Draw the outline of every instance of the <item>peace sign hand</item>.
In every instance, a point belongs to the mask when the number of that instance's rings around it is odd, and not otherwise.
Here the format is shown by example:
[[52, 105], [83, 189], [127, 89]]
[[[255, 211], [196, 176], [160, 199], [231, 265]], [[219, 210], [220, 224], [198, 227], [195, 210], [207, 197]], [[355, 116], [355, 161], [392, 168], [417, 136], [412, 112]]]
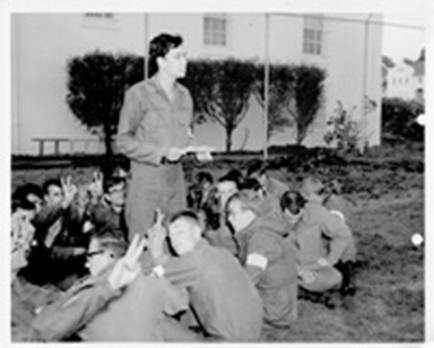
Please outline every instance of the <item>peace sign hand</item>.
[[77, 192], [78, 191], [77, 186], [71, 183], [71, 176], [67, 176], [67, 178], [61, 178], [61, 183], [62, 189], [64, 196], [63, 202], [62, 204], [64, 208], [68, 207], [74, 199]]
[[124, 257], [118, 260], [108, 278], [108, 281], [113, 290], [118, 290], [131, 283], [137, 276], [141, 270], [139, 259], [144, 249], [147, 244], [147, 239], [136, 234], [133, 239]]

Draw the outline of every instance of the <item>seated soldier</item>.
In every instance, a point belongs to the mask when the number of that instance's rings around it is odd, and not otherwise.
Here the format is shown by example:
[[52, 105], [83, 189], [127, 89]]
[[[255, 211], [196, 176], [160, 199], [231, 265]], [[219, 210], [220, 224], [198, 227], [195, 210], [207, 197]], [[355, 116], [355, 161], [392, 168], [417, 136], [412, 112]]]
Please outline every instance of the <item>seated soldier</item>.
[[247, 177], [257, 179], [265, 191], [269, 194], [274, 195], [278, 199], [288, 190], [288, 186], [282, 182], [274, 178], [270, 177], [267, 171], [267, 164], [261, 160], [256, 159], [251, 161], [247, 168], [246, 175]]
[[115, 177], [109, 178], [103, 182], [102, 174], [98, 173], [94, 173], [93, 181], [89, 188], [91, 199], [89, 206], [87, 208], [87, 212], [89, 219], [95, 230], [99, 230], [107, 226], [122, 238], [127, 240], [128, 236], [128, 231], [125, 219], [125, 213], [124, 209], [126, 200], [126, 182], [124, 178], [120, 177]]
[[275, 196], [266, 192], [257, 179], [247, 178], [243, 182], [240, 186], [240, 191], [244, 192], [248, 195], [253, 198], [257, 198], [261, 203], [259, 207], [260, 209], [261, 215], [265, 215], [269, 214], [275, 217], [276, 219], [281, 220], [283, 219], [281, 210], [280, 205], [279, 199]]
[[[136, 235], [127, 252], [125, 241], [114, 234], [106, 233], [101, 235], [95, 232], [92, 237], [87, 254], [90, 276], [78, 282], [65, 293], [55, 302], [44, 308], [34, 320], [33, 325], [32, 340], [53, 341], [64, 340], [73, 335], [84, 341], [137, 341], [163, 341], [167, 333], [173, 334], [173, 330], [180, 332], [179, 325], [174, 319], [170, 319], [166, 314], [171, 315], [187, 308], [188, 300], [186, 293], [174, 288], [170, 283], [142, 273], [138, 260], [147, 241]], [[185, 336], [190, 337], [185, 334], [179, 338], [185, 341]]]
[[230, 228], [227, 224], [225, 214], [225, 209], [224, 209], [226, 202], [230, 196], [237, 192], [241, 183], [240, 174], [237, 170], [231, 170], [219, 179], [216, 186], [217, 190], [216, 195], [217, 201], [217, 205], [211, 206], [213, 203], [211, 195], [210, 199], [203, 208], [205, 212], [207, 222], [207, 227], [204, 232], [204, 237], [208, 240], [211, 245], [227, 248], [235, 256], [237, 252], [237, 244], [233, 237], [233, 234]]
[[200, 326], [201, 335], [204, 339], [211, 340], [238, 341], [254, 341], [259, 340], [262, 322], [262, 305], [259, 295], [248, 277], [238, 262], [226, 249], [213, 247], [201, 236], [201, 227], [198, 217], [193, 212], [185, 211], [172, 216], [169, 226], [169, 240], [178, 257], [171, 257], [163, 252], [163, 242], [166, 237], [166, 231], [161, 225], [162, 217], [152, 229], [150, 236], [150, 249], [156, 265], [153, 271], [158, 277], [166, 278], [179, 287], [187, 289], [189, 295], [191, 310]]
[[204, 171], [200, 172], [196, 175], [196, 180], [199, 186], [201, 194], [200, 196], [199, 207], [202, 208], [210, 198], [213, 193], [214, 187], [214, 179], [212, 175], [208, 172]]
[[214, 187], [214, 180], [211, 174], [205, 171], [201, 171], [195, 175], [195, 182], [189, 186], [188, 190], [187, 201], [187, 205], [190, 209], [198, 211], [204, 207], [207, 203], [213, 193]]
[[311, 292], [318, 293], [339, 288], [342, 294], [353, 293], [355, 288], [352, 267], [354, 263], [356, 253], [354, 241], [351, 231], [341, 218], [329, 212], [321, 203], [321, 199], [317, 190], [314, 186], [315, 180], [307, 178], [303, 182], [301, 190], [303, 195], [295, 191], [289, 191], [282, 197], [281, 204], [283, 212], [292, 228], [293, 238], [298, 249], [298, 272], [301, 288]]
[[27, 265], [27, 256], [30, 248], [30, 244], [33, 238], [33, 234], [35, 230], [31, 223], [35, 213], [36, 207], [30, 202], [26, 200], [22, 201], [15, 201], [12, 206], [11, 225], [11, 330], [11, 337], [13, 342], [28, 340], [32, 321], [36, 314], [38, 308], [48, 303], [57, 298], [58, 294], [58, 290], [53, 287], [49, 288], [36, 286], [29, 283], [18, 274], [21, 269]]
[[349, 211], [349, 201], [342, 196], [341, 192], [342, 190], [341, 185], [338, 180], [334, 179], [327, 183], [327, 184], [324, 188], [322, 196], [323, 198], [323, 205], [332, 213], [337, 215], [343, 219], [347, 224], [351, 219]]
[[42, 189], [37, 185], [32, 183], [28, 183], [18, 187], [15, 191], [12, 197], [12, 201], [21, 201], [19, 202], [27, 201], [32, 203], [35, 205], [36, 213], [39, 213], [42, 207], [43, 198], [43, 194]]
[[[38, 285], [53, 284], [64, 289], [68, 288], [74, 281], [85, 274], [86, 270], [84, 266], [86, 247], [88, 243], [88, 236], [82, 233], [83, 214], [80, 214], [74, 201], [77, 194], [77, 187], [71, 183], [71, 178], [69, 177], [64, 180], [48, 179], [43, 186], [44, 200], [42, 208], [35, 216], [32, 222], [36, 229], [34, 241], [30, 252], [28, 266], [20, 273], [29, 281]], [[49, 268], [50, 272], [46, 272]]]
[[227, 217], [235, 232], [235, 237], [238, 241], [239, 249], [238, 258], [258, 290], [263, 302], [265, 324], [269, 327], [287, 328], [294, 322], [297, 316], [297, 288], [296, 255], [295, 248], [289, 239], [283, 237], [288, 232], [271, 217], [266, 215], [261, 216], [258, 210], [259, 203], [241, 192], [230, 197], [227, 203]]

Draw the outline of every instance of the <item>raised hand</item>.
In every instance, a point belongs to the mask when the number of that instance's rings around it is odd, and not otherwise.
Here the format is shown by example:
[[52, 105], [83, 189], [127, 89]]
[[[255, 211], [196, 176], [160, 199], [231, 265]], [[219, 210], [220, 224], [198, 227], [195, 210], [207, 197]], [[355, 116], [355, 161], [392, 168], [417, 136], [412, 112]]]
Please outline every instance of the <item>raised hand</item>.
[[141, 269], [139, 259], [144, 249], [147, 244], [147, 240], [143, 237], [136, 234], [133, 238], [127, 251], [124, 257], [118, 260], [108, 278], [108, 281], [113, 290], [118, 290], [131, 283], [136, 277], [140, 273]]
[[77, 192], [78, 191], [77, 186], [71, 183], [71, 176], [67, 176], [67, 178], [61, 178], [62, 192], [63, 190], [64, 197], [63, 202], [62, 204], [64, 208], [68, 207], [74, 199]]
[[299, 273], [300, 278], [307, 284], [310, 284], [314, 282], [317, 276], [317, 274], [315, 271], [308, 269], [302, 269]]
[[213, 159], [213, 158], [210, 152], [197, 152], [196, 155], [196, 159], [197, 157], [198, 161], [203, 162], [212, 161]]
[[185, 149], [175, 147], [171, 147], [173, 148], [170, 148], [166, 156], [167, 160], [171, 162], [173, 162], [177, 161], [186, 153], [185, 150]]
[[212, 161], [213, 159], [211, 152], [215, 150], [211, 147], [206, 145], [190, 145], [183, 149], [184, 153], [187, 153], [194, 154], [197, 160], [201, 162]]
[[165, 237], [166, 239], [167, 231], [163, 225], [164, 215], [161, 210], [162, 209], [156, 208], [156, 221], [154, 225], [147, 231], [148, 237], [148, 247], [150, 251], [152, 256], [154, 259], [158, 258], [163, 255], [164, 251], [163, 248]]

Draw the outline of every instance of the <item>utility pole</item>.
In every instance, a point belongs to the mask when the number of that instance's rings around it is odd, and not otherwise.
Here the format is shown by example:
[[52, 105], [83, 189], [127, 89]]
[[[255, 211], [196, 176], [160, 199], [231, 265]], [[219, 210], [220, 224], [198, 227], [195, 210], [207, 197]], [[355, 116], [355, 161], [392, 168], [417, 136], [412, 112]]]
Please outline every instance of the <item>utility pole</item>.
[[149, 16], [146, 12], [144, 15], [144, 33], [145, 31], [144, 40], [145, 40], [144, 47], [144, 78], [145, 80], [148, 79], [149, 72], [148, 71], [148, 62], [149, 50], [148, 46], [149, 36], [149, 24], [148, 26], [149, 20]]
[[264, 81], [264, 140], [263, 157], [265, 161], [268, 157], [268, 120], [269, 98], [269, 15], [267, 12], [265, 15], [265, 48]]

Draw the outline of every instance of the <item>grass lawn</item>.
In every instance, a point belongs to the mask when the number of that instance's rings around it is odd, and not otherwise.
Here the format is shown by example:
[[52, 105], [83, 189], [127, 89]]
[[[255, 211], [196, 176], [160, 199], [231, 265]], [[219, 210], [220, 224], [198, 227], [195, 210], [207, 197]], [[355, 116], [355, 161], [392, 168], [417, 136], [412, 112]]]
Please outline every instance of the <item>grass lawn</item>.
[[299, 301], [299, 319], [292, 329], [283, 332], [276, 330], [266, 333], [263, 340], [270, 341], [305, 342], [334, 342], [338, 341], [359, 342], [419, 342], [424, 340], [424, 249], [412, 247], [410, 240], [412, 233], [420, 233], [424, 236], [423, 209], [423, 194], [421, 190], [413, 190], [402, 194], [398, 197], [394, 194], [385, 196], [375, 200], [357, 200], [357, 206], [353, 207], [351, 225], [358, 244], [358, 256], [359, 266], [357, 270], [358, 291], [353, 298], [345, 299], [340, 307], [331, 310], [321, 304], [303, 301]]

